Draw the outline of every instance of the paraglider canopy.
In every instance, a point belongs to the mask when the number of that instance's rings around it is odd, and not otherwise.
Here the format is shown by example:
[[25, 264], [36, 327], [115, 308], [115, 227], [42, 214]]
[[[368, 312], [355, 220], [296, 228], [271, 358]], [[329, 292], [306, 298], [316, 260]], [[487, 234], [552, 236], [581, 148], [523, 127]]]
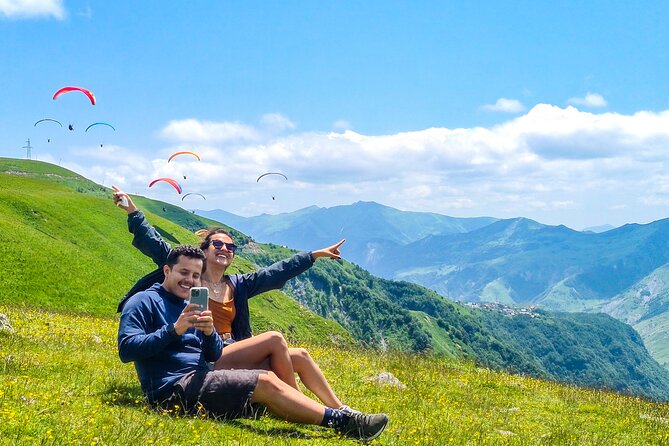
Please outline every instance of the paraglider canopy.
[[190, 151], [181, 151], [173, 153], [169, 158], [168, 161], [169, 162], [174, 158], [181, 155], [186, 155], [186, 154], [194, 156], [199, 161], [201, 160], [200, 156], [194, 152]]
[[257, 178], [257, 182], [259, 182], [261, 178], [262, 178], [269, 175], [277, 175], [281, 176], [285, 179], [287, 180], [287, 178], [284, 174], [277, 172], [268, 172], [261, 175]]
[[184, 195], [183, 194], [182, 201], [187, 197], [192, 195], [196, 195], [200, 197], [205, 200], [206, 200], [206, 197], [204, 195], [197, 193], [188, 193]]
[[60, 126], [62, 127], [62, 124], [58, 121], [54, 119], [50, 118], [46, 118], [39, 120], [34, 123], [34, 126], [37, 126], [38, 124], [46, 121], [47, 122], [52, 122], [56, 123]]
[[150, 183], [148, 187], [152, 187], [155, 183], [160, 182], [166, 182], [174, 187], [180, 195], [182, 193], [182, 189], [180, 185], [173, 179], [169, 178], [159, 178], [155, 180], [154, 180]]
[[53, 100], [55, 100], [61, 95], [69, 92], [78, 91], [84, 93], [89, 99], [92, 105], [96, 105], [96, 100], [94, 94], [89, 90], [81, 87], [71, 86], [67, 86], [58, 90], [53, 96]]
[[102, 125], [107, 126], [111, 128], [115, 131], [117, 130], [110, 124], [103, 122], [97, 122], [88, 126], [85, 131], [86, 133], [92, 127], [99, 125]]

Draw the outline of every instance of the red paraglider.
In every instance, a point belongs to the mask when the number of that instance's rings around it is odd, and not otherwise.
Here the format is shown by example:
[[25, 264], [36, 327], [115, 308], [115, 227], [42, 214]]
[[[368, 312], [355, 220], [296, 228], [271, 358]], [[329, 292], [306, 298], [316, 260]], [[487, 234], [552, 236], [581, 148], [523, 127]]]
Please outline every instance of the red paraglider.
[[182, 193], [182, 189], [180, 185], [173, 179], [169, 178], [159, 178], [155, 180], [154, 180], [150, 183], [148, 187], [152, 187], [155, 183], [160, 182], [166, 182], [174, 187], [180, 195]]
[[92, 105], [96, 105], [96, 100], [94, 94], [89, 90], [84, 88], [73, 86], [68, 86], [60, 89], [53, 95], [53, 100], [55, 100], [61, 95], [66, 93], [75, 91], [79, 91], [85, 94], [89, 99]]

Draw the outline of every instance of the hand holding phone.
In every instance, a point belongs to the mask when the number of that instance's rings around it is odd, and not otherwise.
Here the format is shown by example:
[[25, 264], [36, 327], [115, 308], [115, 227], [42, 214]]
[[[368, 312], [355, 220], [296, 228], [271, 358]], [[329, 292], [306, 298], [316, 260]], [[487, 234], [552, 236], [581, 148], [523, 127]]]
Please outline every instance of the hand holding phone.
[[129, 213], [134, 212], [136, 208], [133, 203], [132, 206], [128, 196], [116, 186], [112, 185], [113, 192], [113, 197], [115, 204], [125, 210]]
[[199, 309], [193, 310], [200, 312], [208, 310], [208, 296], [209, 290], [205, 287], [192, 287], [190, 290], [190, 294], [189, 303], [199, 305]]

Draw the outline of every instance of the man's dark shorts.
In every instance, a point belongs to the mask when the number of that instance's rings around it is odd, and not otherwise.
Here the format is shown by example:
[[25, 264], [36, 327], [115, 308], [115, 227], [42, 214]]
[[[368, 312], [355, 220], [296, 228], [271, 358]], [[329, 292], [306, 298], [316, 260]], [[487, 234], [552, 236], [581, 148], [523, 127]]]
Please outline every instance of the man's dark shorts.
[[268, 372], [264, 370], [241, 370], [194, 371], [184, 376], [175, 384], [173, 393], [165, 400], [158, 404], [160, 408], [177, 413], [195, 414], [203, 408], [210, 416], [228, 418], [255, 418], [259, 410], [259, 405], [251, 404], [251, 397], [257, 385], [259, 374]]

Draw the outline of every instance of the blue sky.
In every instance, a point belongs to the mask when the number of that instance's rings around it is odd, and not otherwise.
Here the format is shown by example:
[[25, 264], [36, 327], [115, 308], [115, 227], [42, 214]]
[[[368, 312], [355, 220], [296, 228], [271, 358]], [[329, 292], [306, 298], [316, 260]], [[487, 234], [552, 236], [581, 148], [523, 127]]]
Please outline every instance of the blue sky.
[[[435, 212], [455, 216], [529, 217], [547, 224], [565, 224], [576, 229], [601, 224], [644, 223], [667, 216], [669, 207], [669, 36], [669, 3], [665, 1], [513, 2], [509, 1], [229, 2], [107, 2], [0, 0], [0, 82], [5, 86], [0, 104], [0, 156], [23, 157], [26, 138], [31, 138], [34, 158], [63, 165], [107, 186], [114, 183], [128, 191], [192, 208], [225, 210], [242, 215], [288, 212], [313, 204], [326, 207], [365, 200], [406, 210]], [[165, 183], [148, 188], [150, 180], [170, 176], [180, 181], [185, 192], [203, 193], [208, 200], [185, 202]], [[99, 102], [94, 106], [76, 92], [51, 100], [53, 92], [68, 84], [92, 89]], [[32, 123], [47, 116], [75, 126], [74, 132]], [[179, 150], [196, 150], [203, 161], [180, 157], [167, 164], [168, 155]], [[89, 133], [82, 132], [88, 124], [99, 121], [113, 123], [117, 132], [99, 127]], [[289, 179], [267, 178], [256, 184], [258, 174], [268, 171], [282, 171]]]

